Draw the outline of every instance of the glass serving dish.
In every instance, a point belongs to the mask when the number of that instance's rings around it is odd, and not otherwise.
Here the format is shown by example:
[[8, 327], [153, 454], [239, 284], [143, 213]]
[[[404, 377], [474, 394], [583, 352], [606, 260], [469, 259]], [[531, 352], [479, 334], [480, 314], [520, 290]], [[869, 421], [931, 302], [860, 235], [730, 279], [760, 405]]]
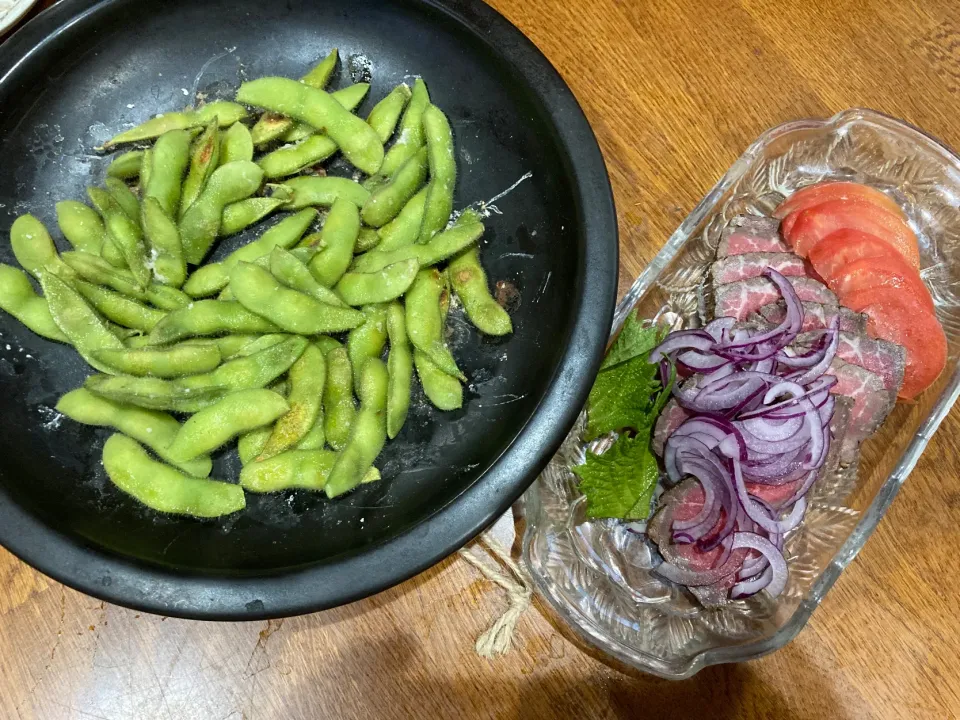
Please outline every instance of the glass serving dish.
[[690, 595], [651, 573], [657, 557], [644, 537], [615, 520], [586, 520], [584, 499], [570, 468], [583, 462], [585, 450], [603, 451], [604, 438], [589, 446], [580, 440], [586, 417], [584, 413], [550, 464], [524, 496], [527, 527], [523, 544], [524, 559], [538, 590], [566, 622], [588, 642], [633, 667], [666, 678], [685, 679], [708, 665], [753, 659], [779, 649], [797, 635], [840, 574], [872, 534], [934, 432], [960, 395], [960, 210], [960, 157], [935, 139], [905, 123], [870, 110], [852, 108], [829, 119], [790, 122], [768, 130], [754, 142], [691, 213], [633, 285], [616, 310], [612, 333], [616, 333], [631, 311], [681, 327], [699, 326], [708, 271], [722, 232], [738, 214], [769, 215], [786, 194], [823, 179], [848, 179], [885, 189], [900, 201], [919, 237], [922, 275], [930, 289], [950, 346], [947, 367], [937, 382], [912, 404], [899, 403], [878, 432], [864, 443], [857, 471], [824, 479], [813, 488], [804, 524], [787, 536], [785, 550], [791, 576], [786, 591], [775, 601], [764, 593], [719, 609], [704, 610]]

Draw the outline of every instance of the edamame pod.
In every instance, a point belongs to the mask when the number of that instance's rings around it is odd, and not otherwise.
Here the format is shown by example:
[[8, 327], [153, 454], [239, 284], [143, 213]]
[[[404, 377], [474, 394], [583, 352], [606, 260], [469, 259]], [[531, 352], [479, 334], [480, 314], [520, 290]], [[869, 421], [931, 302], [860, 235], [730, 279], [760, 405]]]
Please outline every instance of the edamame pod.
[[412, 197], [404, 206], [396, 217], [377, 231], [380, 239], [377, 249], [386, 252], [414, 244], [418, 238], [421, 225], [427, 192], [427, 188], [423, 188]]
[[237, 94], [238, 101], [262, 107], [288, 116], [317, 128], [322, 128], [336, 143], [348, 161], [363, 172], [374, 174], [380, 169], [384, 156], [383, 145], [376, 133], [371, 127], [345, 109], [326, 92], [286, 78], [268, 77], [242, 83]]
[[219, 232], [224, 208], [230, 204], [246, 198], [255, 193], [260, 186], [263, 178], [262, 170], [253, 162], [237, 161], [222, 166], [215, 170], [195, 202], [188, 208], [180, 222], [181, 238], [187, 262], [197, 264], [201, 262], [216, 239]]
[[216, 368], [221, 363], [221, 354], [217, 345], [195, 345], [184, 343], [167, 348], [144, 347], [137, 349], [98, 350], [93, 352], [93, 356], [105, 365], [109, 366], [120, 372], [136, 376], [147, 376], [163, 378], [172, 378], [208, 372]]
[[427, 176], [427, 148], [422, 148], [402, 166], [390, 180], [374, 191], [362, 207], [361, 216], [366, 225], [379, 228], [394, 219], [407, 202], [417, 193]]
[[253, 461], [265, 445], [272, 432], [272, 426], [267, 425], [250, 431], [241, 435], [238, 440], [238, 454], [242, 465], [244, 466]]
[[179, 288], [186, 280], [186, 267], [179, 230], [171, 215], [162, 206], [156, 197], [145, 197], [141, 205], [141, 224], [149, 249], [155, 276], [160, 283]]
[[237, 233], [258, 222], [280, 208], [287, 202], [286, 198], [266, 197], [253, 197], [229, 204], [223, 209], [219, 237], [226, 237]]
[[425, 84], [421, 79], [417, 78], [414, 83], [410, 100], [400, 123], [397, 139], [386, 154], [379, 173], [387, 178], [394, 173], [425, 144], [422, 121], [424, 111], [430, 103], [429, 94]]
[[185, 422], [168, 448], [166, 453], [180, 461], [186, 461], [211, 452], [240, 434], [271, 423], [289, 410], [288, 402], [275, 392], [265, 389], [250, 389], [230, 393], [208, 407], [197, 412]]
[[56, 407], [57, 411], [77, 422], [91, 426], [110, 427], [145, 445], [166, 461], [176, 465], [185, 472], [194, 477], [207, 477], [212, 469], [212, 460], [207, 456], [202, 456], [186, 462], [178, 463], [168, 455], [167, 448], [180, 429], [180, 423], [167, 413], [140, 408], [115, 402], [97, 395], [84, 388], [77, 388], [61, 397]]
[[118, 403], [156, 410], [167, 410], [181, 412], [195, 412], [208, 406], [231, 390], [222, 386], [208, 385], [201, 387], [186, 387], [174, 381], [150, 377], [95, 375], [87, 378], [83, 386], [94, 394]]
[[331, 350], [338, 348], [343, 347], [341, 343], [336, 339], [326, 335], [320, 335], [314, 339], [314, 344], [318, 346], [324, 354], [325, 358]]
[[[240, 476], [240, 484], [248, 492], [267, 493], [293, 489], [322, 490], [337, 459], [337, 453], [319, 448], [311, 450], [292, 450], [264, 461], [245, 465]], [[372, 466], [362, 478], [361, 483], [373, 482], [380, 479], [380, 472]]]
[[446, 227], [453, 209], [453, 203], [456, 180], [456, 164], [454, 144], [451, 130], [448, 119], [436, 106], [431, 105], [423, 111], [423, 127], [429, 164], [430, 181], [428, 188], [422, 224], [418, 239], [418, 243], [426, 243]]
[[119, 250], [125, 261], [127, 267], [133, 275], [139, 285], [144, 286], [150, 284], [150, 271], [147, 267], [146, 260], [146, 253], [139, 221], [134, 221], [124, 212], [118, 212], [112, 209], [104, 219], [108, 235], [114, 247]]
[[136, 441], [116, 433], [108, 439], [103, 448], [103, 464], [109, 479], [121, 490], [147, 506], [160, 512], [204, 518], [220, 517], [242, 510], [245, 506], [245, 496], [241, 486], [215, 480], [187, 476], [175, 469], [151, 458]]
[[209, 263], [195, 270], [184, 285], [184, 290], [193, 297], [206, 297], [214, 294], [225, 287], [229, 281], [229, 272], [236, 263], [243, 261], [251, 262], [271, 251], [273, 247], [289, 248], [296, 244], [313, 221], [317, 218], [318, 212], [312, 208], [307, 208], [285, 218], [269, 229], [258, 239], [236, 250], [219, 263]]
[[263, 170], [266, 178], [274, 179], [295, 175], [305, 169], [323, 161], [335, 154], [337, 147], [333, 140], [323, 134], [313, 134], [294, 145], [287, 145], [273, 151], [259, 159], [258, 163]]
[[258, 462], [279, 454], [295, 446], [313, 427], [320, 413], [326, 374], [326, 365], [323, 353], [319, 348], [311, 344], [291, 367], [288, 373], [290, 389], [287, 399], [290, 410], [276, 421], [269, 439], [257, 458]]
[[357, 257], [351, 268], [352, 272], [368, 273], [377, 271], [389, 265], [412, 258], [416, 259], [422, 268], [431, 266], [453, 256], [477, 242], [484, 230], [483, 225], [477, 221], [457, 224], [435, 236], [425, 244], [408, 245], [390, 251], [377, 249]]
[[123, 210], [127, 217], [136, 222], [139, 220], [139, 201], [137, 197], [130, 189], [125, 182], [117, 178], [107, 177], [104, 182], [106, 189]]
[[412, 286], [405, 296], [406, 322], [408, 336], [414, 347], [422, 351], [443, 371], [461, 380], [465, 379], [443, 339], [444, 334], [443, 329], [444, 323], [441, 308], [442, 297], [449, 292], [441, 275], [436, 269], [431, 268], [419, 272]]
[[55, 323], [46, 300], [36, 294], [26, 274], [19, 269], [0, 263], [0, 308], [14, 317], [34, 333], [55, 341], [69, 343], [68, 338]]
[[449, 265], [447, 271], [453, 289], [460, 299], [468, 318], [484, 334], [496, 336], [506, 335], [512, 332], [511, 318], [505, 309], [498, 304], [489, 291], [486, 275], [479, 260], [478, 250], [475, 246], [460, 253]]
[[150, 168], [148, 182], [142, 188], [144, 198], [152, 197], [156, 199], [165, 212], [173, 218], [177, 217], [180, 204], [182, 184], [190, 159], [191, 134], [183, 130], [175, 130], [162, 134], [153, 146], [150, 158]]
[[[337, 100], [346, 110], [351, 111], [357, 107], [363, 99], [369, 89], [369, 83], [358, 83], [331, 93], [331, 97]], [[292, 127], [281, 135], [280, 139], [285, 143], [296, 143], [316, 133], [316, 129], [306, 123], [296, 121]]]
[[323, 395], [324, 429], [327, 442], [336, 450], [342, 450], [349, 438], [351, 425], [356, 414], [356, 407], [353, 392], [354, 385], [352, 368], [347, 349], [342, 347], [337, 347], [329, 350], [326, 355], [327, 375]]
[[334, 291], [322, 285], [315, 279], [306, 265], [292, 253], [280, 247], [275, 247], [268, 256], [270, 272], [276, 279], [289, 288], [302, 292], [325, 304], [342, 307], [348, 306]]
[[109, 140], [99, 150], [108, 149], [118, 144], [153, 139], [171, 130], [184, 130], [204, 125], [216, 119], [220, 127], [227, 127], [247, 116], [247, 111], [242, 105], [228, 101], [214, 101], [194, 110], [167, 113], [151, 119], [135, 127], [120, 133]]
[[191, 298], [178, 289], [170, 286], [156, 283], [151, 283], [144, 291], [144, 295], [145, 299], [158, 308], [171, 311], [180, 309], [185, 307], [191, 303]]
[[353, 251], [360, 228], [359, 212], [356, 205], [348, 200], [340, 198], [333, 203], [320, 235], [320, 244], [323, 249], [315, 255], [309, 264], [310, 271], [320, 284], [330, 288], [337, 282], [349, 266], [353, 258]]
[[375, 248], [380, 243], [380, 237], [375, 229], [367, 227], [361, 227], [359, 234], [354, 247], [354, 254], [361, 254], [369, 251]]
[[88, 253], [66, 252], [60, 257], [79, 277], [91, 283], [106, 286], [130, 297], [141, 300], [146, 299], [145, 290], [137, 281], [129, 270], [115, 267], [102, 258]]
[[99, 255], [106, 235], [106, 230], [98, 213], [87, 205], [77, 201], [68, 200], [56, 203], [56, 210], [58, 225], [63, 235], [75, 250]]
[[249, 310], [267, 319], [275, 325], [289, 332], [306, 335], [344, 331], [357, 326], [362, 320], [362, 314], [354, 309], [323, 304], [303, 293], [283, 286], [266, 270], [252, 263], [238, 263], [231, 272], [230, 288], [240, 304]]
[[460, 381], [443, 371], [424, 353], [418, 349], [414, 349], [414, 359], [417, 373], [424, 391], [431, 403], [440, 410], [449, 411], [462, 408], [463, 392]]
[[152, 160], [153, 148], [148, 148], [143, 151], [140, 167], [138, 182], [141, 189], [149, 184], [150, 178], [149, 178], [152, 166]]
[[[87, 187], [87, 193], [90, 200], [105, 224], [109, 215], [113, 213], [123, 213], [122, 209], [110, 193], [98, 187]], [[127, 268], [127, 262], [119, 247], [115, 244], [109, 233], [105, 233], [105, 238], [101, 248], [101, 256], [114, 267], [121, 269]]]
[[362, 324], [349, 333], [347, 343], [348, 353], [353, 373], [354, 385], [358, 388], [363, 366], [368, 359], [380, 357], [387, 340], [386, 315], [386, 307], [382, 305], [370, 305], [363, 308], [364, 320]]
[[114, 177], [124, 180], [136, 179], [140, 174], [141, 167], [144, 151], [138, 150], [133, 150], [121, 154], [112, 161], [108, 167], [106, 172], [107, 176]]
[[219, 161], [221, 165], [240, 160], [247, 161], [253, 161], [254, 147], [250, 131], [244, 124], [238, 122], [229, 127], [222, 135]]
[[38, 279], [47, 268], [56, 265], [59, 259], [55, 245], [44, 225], [32, 215], [27, 214], [17, 217], [10, 230], [10, 240], [13, 252], [18, 262], [25, 270]]
[[413, 368], [413, 357], [405, 327], [405, 310], [399, 302], [392, 302], [387, 309], [387, 330], [389, 341], [389, 352], [387, 364], [388, 376], [387, 417], [387, 435], [391, 440], [397, 436], [405, 422], [409, 409]]
[[95, 308], [100, 314], [124, 327], [131, 328], [144, 332], [149, 332], [167, 313], [150, 307], [111, 290], [80, 280], [73, 280], [72, 287]]
[[361, 207], [371, 194], [361, 185], [350, 179], [332, 176], [299, 176], [288, 180], [281, 185], [292, 193], [292, 198], [287, 204], [287, 209], [296, 210], [306, 207], [315, 206], [330, 207], [339, 199], [347, 200], [357, 207]]
[[178, 218], [182, 219], [188, 209], [192, 206], [203, 190], [212, 174], [218, 166], [221, 146], [219, 126], [214, 118], [192, 145], [188, 169], [181, 191], [181, 200], [178, 212]]
[[150, 334], [151, 342], [156, 345], [165, 344], [187, 337], [210, 335], [225, 333], [253, 333], [278, 332], [277, 326], [244, 308], [240, 303], [211, 300], [202, 300], [194, 302], [183, 308], [171, 312], [153, 328]]
[[350, 436], [344, 449], [340, 452], [323, 489], [330, 499], [351, 490], [360, 484], [384, 446], [387, 435], [386, 411], [388, 391], [388, 375], [386, 367], [380, 359], [372, 358], [364, 364], [359, 390], [360, 408], [353, 422]]
[[349, 305], [356, 306], [388, 302], [402, 296], [415, 280], [420, 265], [416, 259], [407, 259], [370, 273], [347, 272], [341, 277], [335, 288], [336, 293]]
[[386, 143], [392, 136], [403, 111], [411, 97], [412, 93], [407, 84], [403, 83], [394, 88], [390, 93], [374, 106], [367, 118], [367, 124], [373, 128], [382, 143]]
[[237, 390], [266, 387], [289, 369], [299, 358], [309, 343], [304, 337], [288, 337], [287, 339], [252, 354], [239, 356], [222, 364], [216, 369], [208, 373], [186, 377], [174, 382], [179, 387], [197, 390], [209, 387], [220, 387], [229, 390]]

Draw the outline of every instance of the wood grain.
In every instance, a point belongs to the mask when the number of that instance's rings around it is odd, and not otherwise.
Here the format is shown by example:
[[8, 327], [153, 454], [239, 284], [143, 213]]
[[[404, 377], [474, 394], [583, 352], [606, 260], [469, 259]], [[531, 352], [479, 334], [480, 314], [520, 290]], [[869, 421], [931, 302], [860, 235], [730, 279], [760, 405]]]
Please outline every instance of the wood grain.
[[[578, 645], [540, 605], [522, 617], [515, 651], [499, 661], [480, 660], [471, 645], [503, 603], [498, 592], [463, 562], [452, 558], [392, 591], [332, 612], [268, 623], [206, 624], [148, 616], [100, 603], [48, 580], [6, 554], [0, 555], [0, 718], [135, 720], [260, 720], [264, 718], [553, 718], [948, 718], [960, 716], [960, 623], [956, 609], [960, 531], [960, 416], [954, 412], [945, 422], [875, 534], [792, 645], [771, 656], [748, 664], [708, 669], [688, 682], [669, 683], [620, 669]], [[621, 223], [621, 290], [628, 286], [683, 218], [757, 134], [773, 124], [804, 116], [826, 116], [849, 106], [869, 106], [908, 120], [956, 147], [960, 145], [960, 6], [947, 0], [905, 2], [776, 0], [497, 0], [493, 3], [544, 51], [572, 87], [597, 133], [613, 182]]]

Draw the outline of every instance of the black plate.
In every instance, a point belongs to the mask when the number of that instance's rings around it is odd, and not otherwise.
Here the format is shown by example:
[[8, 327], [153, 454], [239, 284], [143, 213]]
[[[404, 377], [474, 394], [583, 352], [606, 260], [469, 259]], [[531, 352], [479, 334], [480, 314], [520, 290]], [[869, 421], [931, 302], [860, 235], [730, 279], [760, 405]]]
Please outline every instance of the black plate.
[[[454, 350], [470, 380], [462, 411], [445, 414], [431, 410], [417, 388], [408, 424], [379, 460], [384, 479], [333, 503], [306, 492], [249, 497], [247, 511], [222, 521], [206, 522], [154, 514], [113, 488], [103, 473], [99, 457], [107, 432], [79, 425], [51, 411], [60, 395], [82, 383], [88, 369], [70, 348], [37, 338], [4, 313], [0, 322], [0, 396], [0, 542], [30, 564], [68, 585], [112, 602], [163, 614], [197, 618], [250, 619], [309, 612], [358, 599], [397, 583], [432, 565], [480, 532], [522, 493], [555, 450], [584, 402], [610, 327], [617, 277], [617, 230], [610, 186], [595, 138], [570, 91], [544, 57], [507, 21], [480, 1], [287, 0], [281, 4], [253, 0], [174, 0], [167, 2], [65, 0], [37, 17], [0, 48], [0, 132], [3, 166], [0, 176], [0, 223], [6, 231], [18, 213], [32, 212], [55, 230], [54, 201], [82, 197], [86, 185], [101, 181], [107, 161], [91, 149], [123, 127], [192, 102], [197, 90], [209, 98], [230, 97], [241, 80], [266, 75], [299, 76], [332, 47], [339, 47], [343, 64], [334, 88], [372, 74], [372, 90], [360, 113], [413, 73], [424, 76], [435, 103], [448, 112], [456, 136], [461, 171], [456, 207], [497, 196], [530, 171], [532, 175], [495, 204], [483, 242], [482, 258], [492, 280], [506, 280], [518, 291], [514, 335], [505, 340], [482, 339], [455, 313], [452, 318]], [[214, 476], [235, 479], [240, 468], [233, 452], [218, 456]], [[221, 254], [250, 239], [249, 235], [222, 243]], [[16, 262], [3, 242], [2, 262]]]

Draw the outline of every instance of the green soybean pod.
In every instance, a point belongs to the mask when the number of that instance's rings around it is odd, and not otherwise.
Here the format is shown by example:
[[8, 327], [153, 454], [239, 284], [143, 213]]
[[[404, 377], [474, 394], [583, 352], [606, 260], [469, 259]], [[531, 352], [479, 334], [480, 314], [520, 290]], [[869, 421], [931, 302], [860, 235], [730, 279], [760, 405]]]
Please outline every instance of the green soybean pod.
[[[258, 493], [269, 493], [292, 489], [322, 490], [338, 456], [334, 452], [318, 448], [309, 450], [299, 449], [289, 451], [264, 461], [245, 465], [240, 476], [240, 484], [246, 491]], [[362, 478], [361, 483], [373, 482], [380, 479], [380, 472], [372, 466]]]
[[68, 343], [68, 338], [55, 323], [46, 300], [36, 294], [26, 274], [22, 270], [0, 263], [0, 308], [15, 318], [35, 333], [52, 340]]
[[380, 240], [377, 249], [386, 252], [394, 250], [414, 244], [418, 238], [422, 221], [427, 193], [426, 187], [419, 191], [405, 204], [396, 217], [377, 230]]
[[157, 410], [169, 410], [179, 412], [196, 412], [208, 406], [225, 395], [231, 389], [220, 386], [205, 385], [201, 387], [185, 387], [174, 381], [150, 377], [95, 375], [87, 378], [83, 386], [94, 394], [122, 404]]
[[111, 177], [107, 177], [104, 182], [106, 189], [122, 209], [129, 219], [135, 222], [139, 222], [139, 200], [123, 180]]
[[245, 508], [245, 494], [240, 486], [211, 479], [192, 477], [151, 458], [136, 441], [120, 434], [114, 434], [105, 443], [103, 451], [103, 465], [110, 480], [122, 491], [152, 509], [165, 513], [191, 516], [201, 518], [215, 518], [236, 512]]
[[165, 133], [158, 138], [152, 149], [148, 182], [142, 185], [143, 198], [154, 197], [166, 213], [172, 217], [177, 217], [179, 210], [182, 186], [184, 175], [190, 162], [191, 134], [184, 130], [173, 130]]
[[353, 391], [354, 384], [352, 368], [347, 349], [342, 347], [329, 349], [326, 355], [327, 375], [323, 395], [324, 428], [327, 443], [336, 450], [342, 450], [348, 440], [353, 420], [356, 414], [356, 407]]
[[149, 332], [166, 314], [165, 312], [149, 307], [112, 290], [79, 280], [73, 280], [72, 287], [84, 298], [102, 315], [108, 319], [124, 327], [131, 328], [144, 332]]
[[403, 83], [394, 88], [390, 93], [374, 106], [367, 118], [367, 124], [372, 127], [380, 139], [381, 143], [386, 143], [393, 134], [400, 117], [412, 95], [410, 87]]
[[287, 202], [285, 198], [263, 197], [252, 197], [229, 204], [223, 209], [219, 237], [226, 237], [238, 233], [260, 221], [283, 206]]
[[208, 387], [221, 387], [231, 390], [236, 390], [266, 387], [286, 372], [301, 355], [309, 343], [306, 338], [292, 336], [282, 341], [250, 354], [238, 356], [228, 361], [209, 373], [191, 376], [175, 381], [179, 388], [200, 389]]
[[17, 217], [10, 229], [10, 240], [13, 252], [19, 264], [28, 272], [39, 279], [44, 270], [57, 262], [58, 256], [56, 248], [51, 237], [43, 224], [32, 215], [26, 214]]
[[424, 111], [430, 103], [429, 94], [425, 84], [421, 79], [417, 78], [414, 83], [410, 100], [407, 106], [399, 126], [397, 139], [386, 154], [380, 170], [381, 175], [388, 177], [394, 173], [425, 144], [422, 120]]
[[394, 263], [372, 273], [364, 273], [348, 272], [343, 275], [335, 287], [335, 291], [348, 305], [357, 306], [379, 303], [386, 303], [403, 295], [415, 280], [419, 267], [418, 261], [414, 258]]
[[180, 222], [181, 238], [187, 263], [200, 264], [219, 234], [224, 208], [230, 204], [251, 196], [259, 189], [263, 178], [262, 170], [254, 162], [238, 161], [221, 166], [210, 176], [209, 180], [196, 200], [184, 214]]
[[289, 332], [306, 335], [343, 331], [356, 327], [363, 319], [362, 314], [351, 308], [326, 305], [305, 294], [284, 286], [266, 270], [252, 263], [238, 263], [231, 272], [230, 288], [237, 300], [250, 311], [264, 317], [278, 327]]
[[278, 246], [273, 249], [268, 257], [270, 273], [280, 282], [288, 287], [306, 294], [323, 303], [343, 307], [347, 305], [336, 292], [322, 285], [315, 279], [306, 265], [292, 253]]
[[387, 436], [386, 410], [388, 393], [388, 372], [383, 362], [378, 359], [370, 359], [364, 365], [359, 389], [360, 407], [352, 425], [350, 436], [329, 474], [324, 489], [330, 499], [351, 490], [360, 484], [384, 446]]
[[260, 453], [272, 433], [272, 426], [268, 425], [250, 431], [241, 435], [238, 440], [238, 453], [242, 466], [245, 466], [253, 461]]
[[[331, 96], [347, 110], [352, 112], [362, 101], [370, 88], [368, 83], [357, 83], [331, 93]], [[279, 137], [284, 143], [293, 143], [298, 142], [316, 133], [316, 129], [305, 122], [296, 122]]]
[[171, 215], [162, 206], [156, 197], [145, 197], [141, 205], [141, 224], [152, 260], [154, 275], [160, 283], [178, 288], [183, 284], [186, 278], [186, 267], [179, 230]]
[[502, 336], [512, 332], [512, 322], [508, 313], [492, 296], [489, 289], [486, 275], [480, 262], [478, 250], [475, 246], [462, 252], [449, 265], [447, 271], [453, 289], [463, 304], [465, 312], [470, 321], [484, 334], [495, 336]]
[[240, 104], [228, 101], [215, 101], [195, 110], [189, 110], [168, 113], [150, 119], [135, 127], [120, 133], [112, 138], [96, 150], [105, 150], [122, 143], [136, 142], [156, 138], [168, 131], [179, 129], [183, 130], [205, 125], [214, 120], [218, 121], [220, 127], [227, 127], [247, 116], [247, 109]]
[[254, 147], [250, 131], [244, 124], [239, 122], [234, 124], [222, 134], [219, 162], [222, 165], [227, 163], [241, 160], [246, 161], [253, 161]]
[[290, 116], [315, 128], [321, 128], [335, 141], [347, 160], [363, 172], [373, 174], [379, 170], [384, 157], [383, 145], [375, 131], [362, 120], [349, 112], [326, 92], [286, 78], [268, 77], [243, 83], [236, 94], [238, 101], [261, 107]]
[[121, 404], [99, 396], [84, 388], [78, 388], [62, 396], [56, 406], [57, 411], [77, 422], [92, 426], [111, 427], [148, 447], [163, 459], [176, 465], [185, 472], [194, 477], [207, 477], [212, 469], [212, 462], [209, 456], [202, 456], [187, 462], [177, 463], [165, 451], [180, 429], [180, 423], [167, 413]]
[[357, 240], [354, 247], [354, 254], [362, 254], [376, 248], [380, 241], [380, 237], [375, 229], [368, 227], [361, 227]]
[[322, 351], [311, 343], [287, 373], [291, 388], [286, 398], [290, 408], [288, 412], [277, 420], [273, 427], [270, 437], [257, 458], [258, 462], [279, 454], [295, 446], [313, 427], [321, 411], [322, 396], [326, 377], [326, 363]]
[[412, 258], [416, 259], [422, 268], [434, 265], [455, 255], [474, 244], [482, 235], [484, 228], [480, 222], [466, 222], [456, 224], [435, 236], [428, 243], [409, 245], [389, 251], [377, 249], [357, 257], [351, 268], [352, 272], [368, 273], [375, 272], [389, 265]]
[[380, 357], [387, 341], [386, 310], [385, 305], [370, 305], [363, 308], [364, 320], [362, 324], [349, 333], [347, 341], [347, 349], [353, 372], [354, 385], [358, 388], [363, 366], [368, 359]]
[[138, 150], [132, 150], [121, 154], [112, 160], [107, 169], [107, 176], [114, 177], [124, 180], [129, 180], [139, 177], [144, 153], [144, 151]]
[[412, 344], [427, 355], [438, 367], [452, 376], [462, 380], [466, 378], [458, 367], [449, 349], [444, 342], [444, 320], [441, 308], [441, 304], [448, 293], [445, 281], [435, 268], [420, 271], [405, 297], [406, 323], [408, 336]]
[[149, 184], [150, 180], [150, 174], [152, 166], [152, 162], [153, 148], [148, 148], [143, 151], [140, 167], [138, 180], [141, 190]]
[[343, 347], [343, 345], [336, 339], [326, 335], [320, 335], [314, 339], [314, 344], [318, 346], [324, 354], [325, 358], [331, 350]]
[[75, 274], [88, 282], [109, 287], [129, 297], [142, 300], [147, 298], [144, 289], [136, 280], [130, 271], [124, 268], [116, 268], [102, 258], [88, 253], [73, 252], [69, 251], [60, 255], [63, 261]]
[[299, 176], [288, 180], [281, 185], [292, 193], [292, 198], [287, 204], [287, 209], [296, 210], [312, 206], [330, 207], [339, 199], [347, 200], [359, 207], [363, 205], [371, 194], [362, 185], [347, 178], [331, 176]]
[[100, 363], [92, 356], [92, 351], [100, 349], [121, 349], [125, 346], [109, 329], [95, 311], [91, 308], [80, 294], [61, 279], [46, 271], [41, 271], [39, 279], [52, 316], [55, 323], [85, 361], [93, 367], [103, 372], [113, 372], [110, 368]]
[[360, 228], [359, 212], [356, 205], [346, 199], [338, 199], [333, 203], [321, 232], [320, 243], [323, 248], [309, 263], [309, 269], [318, 282], [327, 287], [332, 287], [348, 268], [353, 258], [353, 251]]
[[391, 179], [373, 192], [362, 207], [361, 215], [365, 224], [378, 228], [395, 218], [407, 202], [417, 193], [426, 178], [428, 169], [426, 148], [422, 148], [400, 168]]
[[99, 255], [106, 236], [106, 230], [98, 213], [85, 204], [77, 201], [67, 200], [56, 203], [56, 210], [58, 225], [63, 235], [75, 250]]
[[[105, 223], [110, 215], [114, 213], [123, 213], [122, 209], [111, 194], [101, 188], [93, 187], [88, 187], [87, 192], [89, 199]], [[127, 262], [121, 250], [115, 243], [108, 232], [101, 247], [101, 257], [118, 269], [127, 268]]]
[[326, 443], [324, 428], [324, 421], [322, 403], [313, 425], [294, 447], [295, 450], [318, 450], [323, 449]]
[[418, 349], [414, 349], [414, 361], [420, 382], [427, 397], [434, 406], [443, 411], [449, 411], [462, 408], [463, 392], [460, 381], [443, 371], [424, 353]]
[[146, 254], [142, 232], [139, 225], [139, 216], [136, 221], [131, 219], [126, 213], [113, 210], [105, 218], [105, 224], [108, 235], [114, 247], [119, 250], [125, 261], [127, 267], [141, 286], [145, 286], [150, 283], [151, 273], [147, 266]]
[[147, 376], [163, 378], [173, 378], [208, 372], [216, 368], [221, 363], [221, 355], [217, 345], [192, 345], [184, 343], [179, 345], [163, 348], [145, 347], [137, 349], [109, 350], [94, 351], [93, 356], [102, 363], [115, 369], [120, 372], [136, 376]]
[[418, 239], [418, 243], [425, 243], [446, 227], [453, 209], [453, 202], [456, 179], [456, 164], [454, 144], [451, 130], [448, 119], [436, 106], [431, 105], [423, 112], [423, 125], [429, 164], [430, 181], [427, 192], [423, 220]]
[[166, 344], [182, 338], [229, 333], [254, 333], [277, 332], [278, 328], [274, 324], [251, 312], [237, 302], [226, 302], [214, 300], [200, 300], [178, 310], [172, 311], [154, 327], [150, 334], [152, 344], [159, 345]]
[[390, 439], [396, 438], [405, 422], [409, 409], [413, 368], [413, 356], [405, 328], [405, 310], [399, 302], [392, 302], [387, 309], [387, 330], [389, 342], [389, 351], [387, 363], [388, 377], [387, 416], [387, 434]]
[[265, 389], [250, 389], [230, 393], [208, 407], [197, 412], [185, 422], [166, 451], [173, 458], [184, 461], [209, 453], [240, 434], [271, 423], [289, 410], [289, 405], [283, 397], [273, 391]]
[[218, 124], [215, 120], [208, 124], [201, 135], [193, 142], [186, 176], [181, 189], [181, 199], [177, 216], [182, 219], [187, 210], [191, 207], [205, 187], [210, 177], [218, 166], [220, 150], [220, 133]]
[[170, 311], [174, 310], [178, 310], [185, 307], [191, 303], [191, 298], [178, 289], [170, 286], [156, 283], [152, 283], [145, 288], [144, 293], [145, 299], [158, 308]]

